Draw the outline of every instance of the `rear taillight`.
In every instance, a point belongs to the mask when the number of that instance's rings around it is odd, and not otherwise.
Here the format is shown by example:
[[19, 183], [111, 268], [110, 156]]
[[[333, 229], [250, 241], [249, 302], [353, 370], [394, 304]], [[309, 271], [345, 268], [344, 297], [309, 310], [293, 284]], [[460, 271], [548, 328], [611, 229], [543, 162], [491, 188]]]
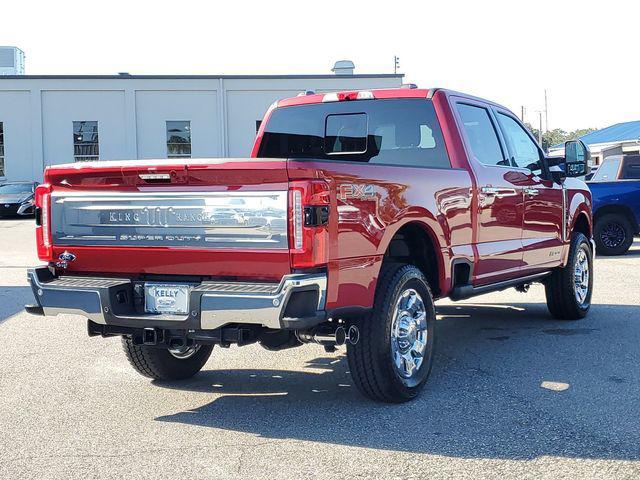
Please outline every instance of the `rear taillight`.
[[47, 261], [52, 261], [52, 250], [50, 220], [50, 207], [51, 187], [47, 184], [42, 184], [37, 187], [35, 193], [36, 223], [36, 236], [38, 257], [42, 260]]
[[311, 180], [307, 181], [294, 181], [290, 183], [290, 194], [289, 198], [290, 210], [290, 238], [291, 260], [292, 268], [311, 268], [324, 265], [328, 262], [329, 233], [328, 229], [329, 219], [330, 191], [329, 186], [324, 180]]

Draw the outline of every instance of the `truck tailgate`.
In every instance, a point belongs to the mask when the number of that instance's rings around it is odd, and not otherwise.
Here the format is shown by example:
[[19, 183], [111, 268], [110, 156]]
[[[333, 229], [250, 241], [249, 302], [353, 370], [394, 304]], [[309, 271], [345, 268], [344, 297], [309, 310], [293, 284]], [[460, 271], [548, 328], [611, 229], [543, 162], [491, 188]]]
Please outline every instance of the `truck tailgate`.
[[165, 274], [279, 279], [290, 270], [287, 215], [288, 177], [284, 160], [246, 159], [186, 159], [125, 162], [108, 162], [58, 167], [48, 170], [46, 180], [52, 185], [50, 218], [54, 259], [66, 249], [77, 257], [67, 265], [69, 271], [141, 274]]

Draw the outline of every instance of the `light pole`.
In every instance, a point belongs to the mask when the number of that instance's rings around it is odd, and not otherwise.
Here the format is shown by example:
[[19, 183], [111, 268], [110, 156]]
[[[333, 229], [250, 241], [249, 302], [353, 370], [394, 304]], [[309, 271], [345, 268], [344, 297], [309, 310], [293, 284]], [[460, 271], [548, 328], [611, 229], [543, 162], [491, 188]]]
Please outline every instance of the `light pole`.
[[544, 148], [542, 144], [542, 130], [543, 126], [542, 121], [542, 115], [543, 111], [539, 110], [535, 112], [538, 113], [539, 117], [539, 126], [538, 137], [538, 141], [541, 147]]
[[545, 131], [547, 132], [549, 131], [548, 122], [548, 108], [547, 95], [547, 91], [545, 88], [544, 93], [544, 102], [545, 108], [544, 106], [545, 120]]

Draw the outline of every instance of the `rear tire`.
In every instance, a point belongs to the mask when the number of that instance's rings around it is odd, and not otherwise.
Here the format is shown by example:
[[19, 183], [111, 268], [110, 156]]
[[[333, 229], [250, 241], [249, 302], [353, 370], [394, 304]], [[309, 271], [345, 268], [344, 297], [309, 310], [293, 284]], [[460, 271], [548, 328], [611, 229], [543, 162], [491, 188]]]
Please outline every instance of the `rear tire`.
[[555, 318], [566, 320], [577, 320], [585, 317], [590, 307], [593, 288], [593, 254], [590, 242], [582, 233], [573, 233], [568, 260], [565, 267], [557, 268], [545, 282], [545, 290], [548, 309]]
[[134, 345], [131, 339], [122, 337], [122, 346], [129, 362], [138, 373], [151, 379], [166, 381], [178, 380], [190, 378], [200, 371], [210, 357], [213, 347], [212, 345], [199, 345], [192, 351], [170, 351], [166, 348], [138, 345]]
[[608, 256], [617, 255], [621, 255], [627, 252], [632, 244], [634, 239], [634, 232], [630, 221], [624, 214], [610, 213], [604, 215], [597, 220], [595, 227], [595, 238], [597, 253]]
[[435, 311], [432, 295], [428, 283], [420, 270], [413, 265], [393, 264], [383, 265], [378, 281], [373, 312], [359, 320], [360, 338], [356, 344], [347, 346], [349, 366], [355, 385], [362, 394], [374, 400], [391, 403], [401, 403], [415, 398], [424, 386], [430, 373], [433, 358]]

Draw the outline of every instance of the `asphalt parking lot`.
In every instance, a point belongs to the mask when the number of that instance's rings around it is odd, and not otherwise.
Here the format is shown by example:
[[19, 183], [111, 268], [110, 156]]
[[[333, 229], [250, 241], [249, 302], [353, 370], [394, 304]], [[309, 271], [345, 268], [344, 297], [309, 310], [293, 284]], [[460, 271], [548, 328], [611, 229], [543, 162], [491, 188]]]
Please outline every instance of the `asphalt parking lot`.
[[32, 301], [24, 269], [37, 263], [31, 220], [1, 220], [0, 233], [0, 479], [35, 478], [449, 478], [640, 478], [640, 241], [625, 257], [597, 258], [594, 303], [589, 316], [581, 322], [554, 321], [547, 313], [542, 287], [535, 285], [527, 295], [510, 290], [459, 303], [438, 302], [437, 357], [428, 387], [417, 401], [397, 406], [377, 404], [361, 398], [350, 380], [343, 350], [330, 355], [317, 345], [275, 353], [254, 346], [215, 350], [204, 371], [191, 380], [172, 385], [154, 384], [131, 370], [117, 340], [88, 338], [84, 321], [77, 316], [35, 317], [22, 312], [23, 304]]

